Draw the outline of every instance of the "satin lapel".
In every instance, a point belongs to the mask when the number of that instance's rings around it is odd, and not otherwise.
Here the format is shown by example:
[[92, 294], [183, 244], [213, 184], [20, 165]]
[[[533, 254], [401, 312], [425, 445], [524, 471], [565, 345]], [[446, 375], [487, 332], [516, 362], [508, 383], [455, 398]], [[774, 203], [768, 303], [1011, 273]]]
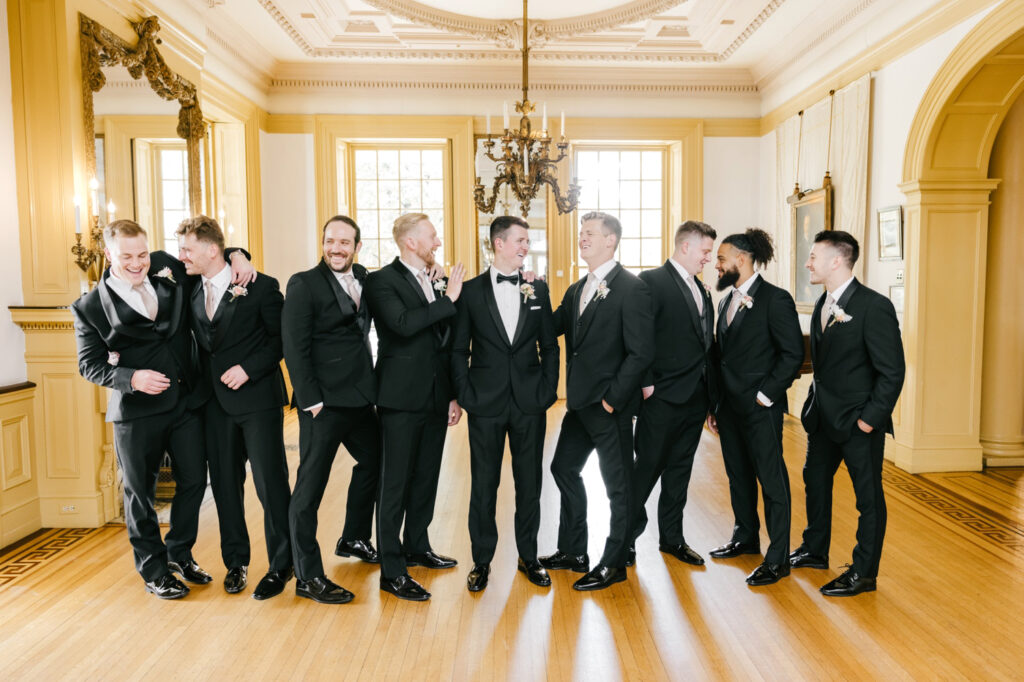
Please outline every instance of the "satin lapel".
[[704, 332], [701, 326], [699, 313], [691, 291], [680, 274], [671, 263], [667, 262], [663, 266], [682, 294], [687, 307], [690, 313], [691, 320], [697, 333], [699, 338], [704, 338]]
[[[844, 310], [859, 286], [859, 283], [855, 278], [847, 287], [838, 301], [834, 305]], [[834, 335], [833, 328], [841, 324], [835, 321], [834, 316], [830, 315], [826, 328], [821, 334], [821, 349], [824, 354], [826, 346]]]
[[[598, 297], [597, 290], [595, 290], [594, 294], [584, 310], [583, 314], [579, 319], [579, 333], [576, 339], [577, 343], [581, 342], [589, 329], [598, 311], [600, 305], [604, 299]], [[622, 269], [621, 265], [617, 263], [603, 280], [608, 291], [607, 295], [612, 295], [612, 282]]]
[[519, 314], [513, 337], [512, 343], [513, 347], [519, 340], [525, 328], [528, 314], [527, 300], [520, 290], [518, 295], [519, 307]]
[[218, 348], [225, 336], [237, 308], [241, 303], [240, 297], [236, 297], [234, 301], [231, 301], [232, 295], [229, 287], [222, 297], [212, 320], [211, 325], [214, 331], [213, 337], [211, 341], [211, 348]]
[[335, 298], [343, 315], [353, 314], [356, 312], [354, 303], [344, 290], [337, 278], [327, 265], [322, 261], [316, 268], [325, 279]]
[[710, 312], [713, 308], [713, 302], [707, 289], [704, 287], [702, 282], [701, 290], [703, 298], [706, 314], [709, 315], [706, 333], [702, 327], [702, 334], [704, 334], [705, 350], [710, 349], [714, 341], [714, 327], [712, 313]]
[[109, 269], [99, 284], [101, 303], [109, 323], [114, 330], [127, 336], [143, 339], [154, 339], [159, 338], [152, 321], [138, 313], [106, 285], [106, 278], [109, 274]]
[[[731, 325], [729, 325], [728, 331], [730, 335], [735, 335], [746, 316], [748, 308], [741, 305], [737, 311]], [[763, 277], [758, 276], [757, 280], [753, 283], [747, 293], [747, 295], [754, 300], [754, 305], [757, 305], [756, 298], [756, 293], [763, 281]]]
[[[370, 325], [368, 306], [362, 301], [361, 304], [356, 310], [357, 316], [357, 323], [360, 329], [367, 341], [367, 347], [369, 347], [369, 342], [368, 337]], [[357, 264], [353, 264], [352, 270], [363, 292], [365, 291], [367, 272], [365, 268]]]
[[198, 343], [206, 350], [210, 350], [211, 346], [211, 341], [208, 334], [200, 333], [200, 330], [204, 330], [208, 329], [207, 323], [208, 321], [205, 308], [205, 302], [204, 287], [200, 282], [193, 290], [189, 304], [194, 317], [198, 322], [193, 328]]
[[398, 272], [413, 288], [421, 302], [425, 305], [430, 304], [419, 283], [416, 278], [409, 269], [396, 258], [391, 264]]
[[821, 313], [827, 294], [823, 293], [816, 302], [812, 316], [810, 328], [811, 328], [810, 339], [811, 347], [812, 365], [816, 357], [823, 333], [821, 328], [820, 319]]
[[718, 306], [717, 332], [719, 344], [722, 344], [724, 339], [727, 334], [726, 319], [727, 308], [730, 301], [731, 294], [721, 299]]
[[489, 271], [485, 271], [483, 275], [483, 290], [485, 302], [492, 319], [494, 321], [498, 335], [506, 344], [510, 344], [497, 304], [493, 285]]
[[[158, 304], [158, 312], [155, 326], [158, 331], [169, 336], [176, 332], [181, 321], [182, 307], [182, 287], [175, 283], [170, 282], [163, 279], [150, 277], [150, 281], [154, 288]], [[162, 319], [161, 311], [169, 311], [168, 315]]]

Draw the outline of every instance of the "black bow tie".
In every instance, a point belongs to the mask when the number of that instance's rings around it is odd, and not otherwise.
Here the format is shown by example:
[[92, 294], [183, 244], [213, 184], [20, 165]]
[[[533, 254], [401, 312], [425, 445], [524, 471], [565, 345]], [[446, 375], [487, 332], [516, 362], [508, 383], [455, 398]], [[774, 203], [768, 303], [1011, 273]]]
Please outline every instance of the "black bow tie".
[[519, 277], [518, 273], [513, 275], [503, 275], [499, 273], [496, 277], [497, 283], [508, 282], [514, 285], [518, 285], [519, 281]]

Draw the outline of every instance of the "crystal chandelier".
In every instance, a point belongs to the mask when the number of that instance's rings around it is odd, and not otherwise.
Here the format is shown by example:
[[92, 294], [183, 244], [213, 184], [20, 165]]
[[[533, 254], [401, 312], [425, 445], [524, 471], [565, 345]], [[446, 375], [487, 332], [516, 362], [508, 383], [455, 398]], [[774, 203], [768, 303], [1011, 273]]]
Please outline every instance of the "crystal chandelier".
[[523, 38], [522, 42], [523, 100], [515, 104], [515, 111], [522, 114], [518, 129], [510, 129], [507, 104], [504, 113], [504, 133], [500, 139], [501, 145], [501, 156], [494, 156], [495, 139], [491, 136], [489, 115], [487, 119], [487, 138], [484, 143], [486, 157], [498, 164], [489, 199], [485, 197], [485, 188], [478, 175], [474, 189], [475, 204], [482, 213], [489, 214], [494, 212], [499, 190], [504, 186], [509, 188], [518, 200], [524, 217], [528, 215], [531, 202], [547, 184], [551, 187], [558, 212], [562, 214], [573, 211], [577, 205], [580, 188], [574, 177], [565, 196], [561, 193], [557, 177], [558, 169], [557, 164], [566, 158], [569, 145], [564, 134], [564, 112], [561, 118], [560, 141], [556, 143], [557, 157], [551, 158], [552, 137], [548, 135], [546, 105], [541, 130], [534, 132], [528, 115], [535, 111], [535, 105], [528, 98], [528, 61], [529, 55], [527, 9], [527, 0], [523, 0]]

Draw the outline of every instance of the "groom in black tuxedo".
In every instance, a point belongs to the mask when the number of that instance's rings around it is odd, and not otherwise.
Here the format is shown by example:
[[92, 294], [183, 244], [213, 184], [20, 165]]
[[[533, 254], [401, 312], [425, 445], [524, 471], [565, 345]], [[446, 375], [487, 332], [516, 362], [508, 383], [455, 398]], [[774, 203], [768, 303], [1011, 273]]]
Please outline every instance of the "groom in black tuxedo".
[[824, 284], [825, 291], [816, 303], [811, 322], [811, 353], [815, 378], [802, 411], [802, 422], [809, 438], [804, 472], [808, 524], [801, 544], [789, 558], [793, 567], [827, 568], [831, 529], [833, 479], [840, 463], [845, 463], [853, 484], [859, 516], [852, 566], [820, 589], [826, 596], [850, 596], [875, 589], [886, 523], [886, 508], [881, 474], [886, 433], [893, 434], [892, 413], [904, 382], [905, 364], [899, 323], [891, 300], [860, 283], [851, 273], [860, 251], [855, 237], [843, 231], [823, 231], [817, 235], [806, 265], [812, 284]]
[[[717, 232], [705, 223], [687, 220], [677, 228], [674, 240], [675, 250], [663, 266], [642, 272], [639, 276], [650, 288], [655, 316], [654, 360], [642, 390], [644, 398], [637, 421], [635, 439], [636, 460], [633, 471], [633, 498], [632, 543], [643, 531], [648, 521], [645, 505], [655, 484], [661, 480], [658, 510], [659, 549], [690, 565], [704, 565], [704, 560], [684, 541], [683, 516], [694, 458], [713, 397], [715, 372], [710, 371], [709, 361], [714, 338], [714, 310], [710, 294], [698, 276], [710, 259]], [[635, 549], [631, 546], [630, 555], [635, 557]]]
[[322, 229], [322, 260], [312, 269], [296, 274], [289, 280], [282, 318], [284, 356], [294, 391], [292, 403], [298, 410], [300, 433], [300, 460], [289, 513], [289, 518], [297, 581], [296, 594], [321, 603], [347, 603], [354, 595], [326, 578], [316, 536], [318, 511], [339, 446], [343, 444], [356, 462], [349, 485], [344, 529], [334, 552], [341, 557], [355, 556], [368, 563], [378, 563], [378, 554], [371, 541], [373, 515], [379, 477], [380, 457], [379, 426], [375, 409], [376, 392], [369, 338], [371, 320], [362, 292], [366, 281], [366, 268], [353, 262], [362, 245], [359, 226], [348, 216], [333, 216]]
[[197, 396], [203, 403], [204, 423], [211, 484], [218, 513], [222, 556], [228, 571], [223, 584], [228, 593], [239, 593], [246, 585], [250, 551], [243, 496], [247, 460], [251, 466], [255, 488], [264, 510], [264, 529], [269, 569], [252, 594], [258, 601], [280, 594], [293, 571], [288, 525], [289, 483], [283, 435], [283, 406], [288, 402], [281, 368], [281, 311], [283, 299], [276, 279], [261, 274], [248, 287], [231, 284], [231, 270], [224, 258], [224, 236], [216, 220], [202, 215], [183, 221], [178, 229], [180, 256], [190, 277], [191, 326], [198, 346], [201, 370]]
[[529, 224], [522, 218], [501, 215], [490, 225], [490, 240], [494, 253], [494, 262], [483, 274], [466, 282], [459, 302], [454, 334], [452, 368], [459, 405], [467, 412], [471, 459], [471, 488], [469, 524], [474, 564], [467, 581], [469, 591], [478, 592], [486, 587], [498, 537], [495, 512], [506, 434], [509, 444], [516, 495], [515, 534], [519, 557], [518, 568], [532, 583], [546, 587], [552, 582], [537, 558], [537, 535], [539, 526], [543, 447], [546, 423], [545, 412], [557, 398], [559, 348], [555, 334], [548, 288], [544, 281], [525, 282], [520, 271], [529, 250]]
[[[190, 590], [170, 572], [173, 570], [193, 584], [207, 584], [212, 578], [195, 563], [191, 551], [197, 537], [199, 510], [206, 487], [207, 469], [199, 402], [194, 390], [198, 384], [198, 366], [184, 287], [185, 267], [176, 259], [161, 251], [150, 253], [146, 232], [132, 220], [116, 220], [104, 229], [105, 255], [109, 266], [94, 289], [72, 304], [80, 372], [86, 380], [110, 389], [106, 420], [113, 423], [114, 445], [123, 480], [125, 520], [137, 570], [144, 579], [148, 591], [163, 599], [183, 598]], [[165, 452], [170, 453], [176, 486], [166, 544], [162, 541], [154, 501], [159, 464]]]
[[[569, 286], [554, 317], [556, 333], [565, 334], [567, 375], [567, 408], [550, 468], [562, 495], [557, 552], [540, 560], [547, 570], [569, 569], [586, 574], [572, 585], [577, 590], [599, 590], [626, 579], [626, 567], [631, 539], [633, 447], [632, 420], [640, 406], [642, 381], [654, 358], [654, 330], [650, 291], [645, 283], [613, 260], [622, 232], [618, 218], [596, 211], [583, 216], [578, 245], [589, 275]], [[602, 558], [594, 570], [589, 570], [586, 491], [580, 474], [592, 450], [597, 450], [601, 473], [610, 502], [610, 527]]]
[[786, 291], [767, 282], [755, 269], [756, 265], [766, 266], [775, 253], [770, 236], [762, 230], [754, 228], [726, 237], [719, 248], [716, 267], [719, 276], [717, 288], [730, 293], [720, 301], [716, 371], [719, 375], [720, 396], [712, 415], [708, 417], [709, 428], [720, 436], [735, 522], [730, 541], [710, 552], [713, 559], [760, 553], [757, 487], [761, 486], [769, 544], [762, 563], [745, 579], [752, 587], [771, 584], [790, 574], [789, 555], [791, 500], [788, 474], [783, 457], [782, 425], [787, 406], [786, 391], [798, 375], [804, 356], [803, 338], [793, 297]]
[[401, 256], [368, 277], [364, 293], [378, 333], [377, 391], [383, 439], [381, 478], [378, 501], [378, 539], [381, 557], [380, 588], [408, 601], [427, 601], [431, 595], [407, 573], [407, 566], [422, 566], [433, 569], [453, 568], [458, 562], [433, 551], [427, 532], [432, 519], [447, 427], [456, 425], [462, 416], [451, 380], [451, 328], [463, 283], [464, 266], [455, 264], [449, 279], [430, 280], [435, 252], [441, 243], [427, 215], [414, 213], [401, 216], [394, 223], [393, 234]]

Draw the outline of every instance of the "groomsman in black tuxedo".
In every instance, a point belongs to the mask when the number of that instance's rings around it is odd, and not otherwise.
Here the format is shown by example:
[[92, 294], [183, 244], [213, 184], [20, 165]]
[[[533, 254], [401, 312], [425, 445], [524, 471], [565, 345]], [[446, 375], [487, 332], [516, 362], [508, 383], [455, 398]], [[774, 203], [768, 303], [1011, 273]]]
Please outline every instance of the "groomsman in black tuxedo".
[[[577, 590], [599, 590], [626, 579], [626, 566], [631, 538], [633, 447], [632, 420], [640, 406], [642, 381], [654, 358], [654, 328], [650, 291], [645, 283], [613, 260], [621, 235], [621, 225], [616, 217], [596, 211], [583, 216], [578, 244], [582, 259], [587, 263], [589, 275], [569, 286], [554, 317], [556, 333], [565, 333], [567, 376], [567, 408], [550, 468], [562, 495], [557, 552], [540, 560], [547, 570], [568, 569], [586, 574], [572, 585]], [[589, 569], [586, 490], [580, 474], [593, 449], [597, 450], [601, 473], [610, 502], [610, 529], [601, 560], [593, 570]]]
[[464, 268], [460, 263], [453, 267], [450, 279], [430, 280], [435, 252], [441, 243], [426, 214], [414, 213], [401, 216], [394, 223], [393, 234], [401, 256], [367, 277], [365, 296], [378, 333], [377, 392], [383, 439], [381, 479], [378, 501], [378, 539], [381, 557], [380, 589], [410, 601], [426, 601], [431, 595], [407, 573], [407, 565], [437, 569], [455, 567], [457, 561], [433, 552], [427, 532], [433, 515], [446, 429], [457, 424], [461, 416], [451, 377], [452, 326], [463, 283]]
[[292, 546], [297, 577], [296, 594], [321, 603], [347, 603], [354, 595], [326, 578], [316, 536], [318, 511], [339, 446], [343, 444], [355, 461], [348, 491], [345, 525], [334, 552], [341, 557], [355, 556], [370, 564], [380, 561], [371, 541], [373, 513], [380, 468], [379, 426], [375, 410], [376, 390], [369, 340], [371, 319], [362, 293], [368, 271], [354, 260], [362, 245], [359, 226], [347, 216], [333, 216], [322, 230], [322, 260], [313, 269], [295, 274], [289, 280], [282, 318], [284, 356], [294, 390], [292, 403], [298, 410], [300, 433], [300, 461], [289, 512]]
[[211, 484], [218, 513], [222, 556], [228, 571], [223, 584], [227, 593], [238, 593], [246, 587], [250, 548], [243, 498], [247, 459], [251, 466], [255, 488], [264, 509], [264, 529], [269, 567], [252, 596], [260, 601], [279, 594], [293, 573], [288, 523], [289, 484], [283, 434], [283, 406], [288, 402], [281, 368], [281, 311], [283, 300], [277, 280], [262, 274], [248, 286], [232, 285], [231, 269], [224, 258], [224, 238], [220, 227], [214, 219], [202, 215], [183, 221], [179, 227], [180, 257], [191, 279], [191, 327], [199, 348], [200, 378], [196, 396], [204, 403], [203, 414]]
[[766, 266], [775, 254], [770, 236], [754, 227], [725, 238], [717, 253], [718, 291], [730, 291], [719, 304], [717, 368], [721, 396], [708, 420], [709, 428], [720, 436], [735, 522], [730, 541], [709, 553], [716, 559], [760, 552], [757, 488], [761, 486], [770, 545], [761, 563], [745, 580], [752, 586], [773, 584], [791, 572], [788, 559], [791, 516], [791, 500], [788, 474], [783, 457], [782, 425], [787, 406], [786, 391], [798, 375], [804, 356], [804, 345], [793, 297], [786, 291], [767, 282], [755, 270], [756, 265]]
[[[105, 255], [109, 266], [94, 289], [72, 304], [81, 376], [96, 384], [111, 389], [105, 419], [113, 423], [114, 447], [123, 478], [125, 519], [136, 567], [146, 584], [146, 590], [165, 600], [184, 597], [190, 590], [172, 574], [172, 570], [193, 584], [208, 584], [212, 577], [195, 563], [191, 551], [197, 536], [199, 511], [206, 487], [207, 468], [199, 400], [193, 391], [198, 383], [198, 368], [184, 285], [186, 268], [176, 259], [161, 251], [150, 253], [145, 231], [134, 221], [118, 219], [104, 229]], [[156, 482], [163, 453], [170, 453], [176, 486], [166, 543], [161, 539], [158, 518], [154, 507]]]
[[[703, 565], [705, 560], [684, 542], [683, 515], [694, 459], [713, 394], [714, 376], [709, 364], [714, 337], [714, 310], [710, 294], [704, 284], [696, 278], [711, 259], [716, 232], [710, 225], [695, 221], [686, 221], [677, 228], [674, 239], [675, 251], [663, 266], [639, 274], [650, 289], [654, 308], [654, 360], [642, 390], [644, 398], [637, 421], [635, 439], [636, 459], [633, 470], [633, 500], [632, 543], [644, 530], [648, 521], [645, 505], [656, 482], [662, 479], [658, 508], [659, 549], [690, 565]], [[630, 559], [636, 555], [631, 545]]]
[[493, 264], [483, 274], [466, 282], [458, 306], [454, 335], [452, 370], [460, 406], [467, 412], [471, 457], [471, 490], [469, 525], [474, 565], [468, 577], [468, 590], [476, 592], [486, 587], [498, 537], [495, 512], [506, 434], [509, 442], [516, 496], [515, 535], [519, 555], [518, 568], [534, 585], [551, 586], [550, 577], [537, 559], [537, 534], [539, 529], [543, 450], [547, 410], [557, 398], [559, 349], [554, 327], [548, 288], [542, 280], [526, 282], [519, 271], [529, 251], [528, 223], [523, 218], [504, 216], [496, 218], [490, 226], [490, 241], [495, 255]]
[[856, 239], [845, 231], [824, 231], [817, 234], [807, 264], [812, 284], [824, 284], [825, 291], [816, 303], [811, 323], [811, 353], [815, 378], [802, 411], [802, 422], [809, 439], [804, 474], [808, 526], [804, 531], [801, 545], [789, 556], [793, 567], [827, 568], [831, 534], [833, 479], [840, 463], [845, 463], [853, 484], [859, 518], [852, 564], [843, 574], [820, 588], [826, 596], [851, 596], [875, 589], [887, 517], [881, 474], [886, 433], [893, 434], [892, 414], [905, 378], [905, 361], [898, 320], [891, 300], [860, 283], [851, 272], [860, 252]]

